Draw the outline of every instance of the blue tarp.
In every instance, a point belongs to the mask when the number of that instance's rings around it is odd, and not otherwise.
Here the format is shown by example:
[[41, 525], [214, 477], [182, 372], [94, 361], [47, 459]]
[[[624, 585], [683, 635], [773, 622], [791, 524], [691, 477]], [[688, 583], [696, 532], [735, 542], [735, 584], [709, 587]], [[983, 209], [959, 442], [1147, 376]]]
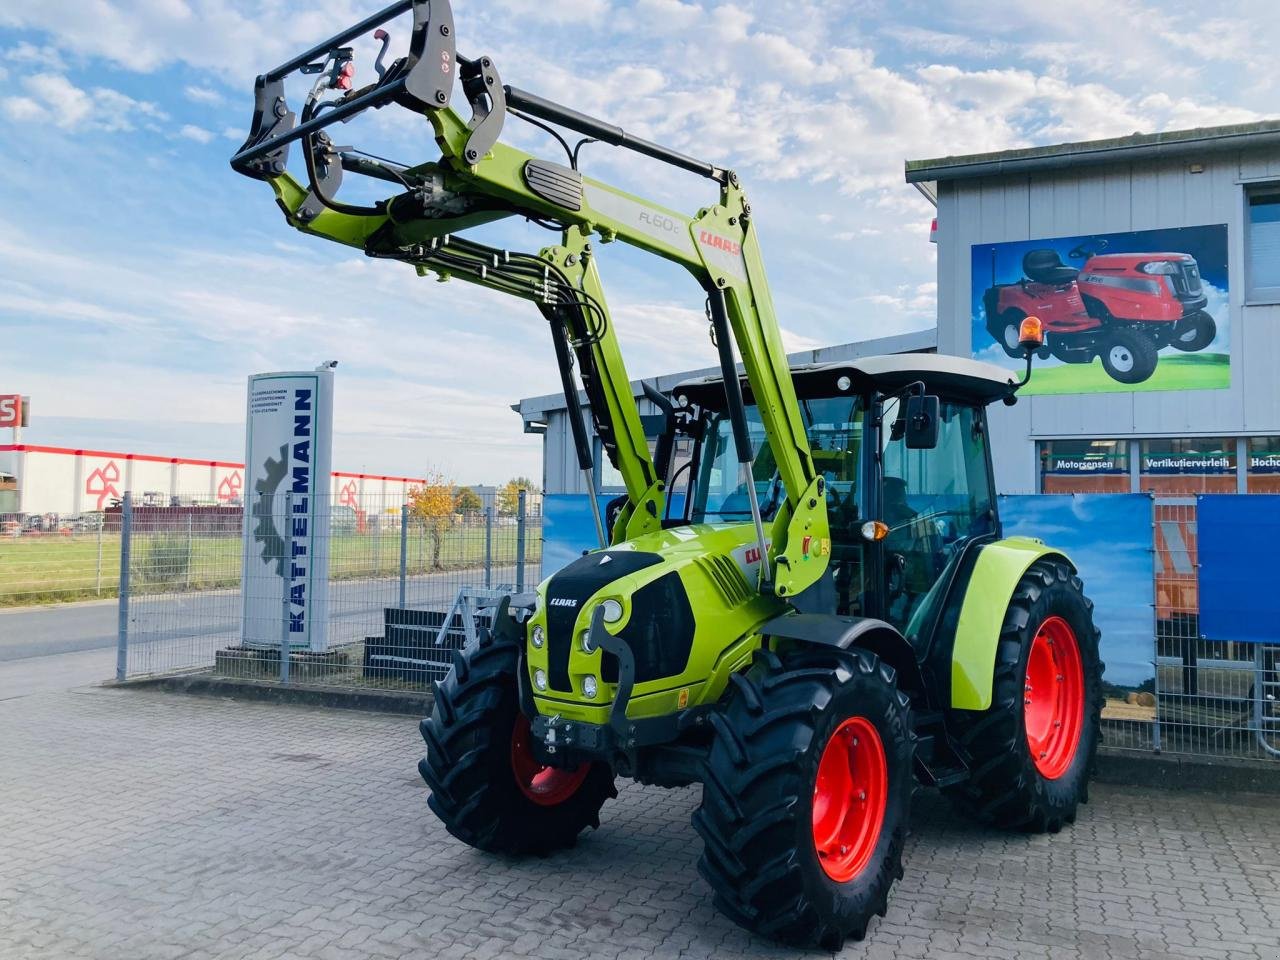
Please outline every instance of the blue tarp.
[[1249, 495], [1203, 495], [1198, 497], [1197, 520], [1199, 583], [1200, 634], [1209, 640], [1280, 643], [1280, 585], [1277, 581], [1277, 552], [1280, 548], [1280, 495]]

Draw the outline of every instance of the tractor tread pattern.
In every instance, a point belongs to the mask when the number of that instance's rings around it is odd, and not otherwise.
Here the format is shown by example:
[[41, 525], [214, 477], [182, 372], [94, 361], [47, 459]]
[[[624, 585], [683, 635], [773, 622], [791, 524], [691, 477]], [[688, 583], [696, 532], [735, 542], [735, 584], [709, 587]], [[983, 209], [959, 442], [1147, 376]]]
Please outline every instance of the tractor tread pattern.
[[[884, 915], [889, 888], [902, 874], [901, 856], [906, 835], [914, 745], [908, 697], [897, 689], [895, 671], [866, 650], [801, 650], [782, 659], [768, 650], [758, 654], [751, 670], [735, 679], [726, 703], [713, 717], [714, 741], [706, 765], [702, 803], [692, 822], [705, 844], [697, 869], [713, 889], [715, 905], [733, 921], [750, 930], [792, 944], [839, 950], [846, 939], [862, 940], [871, 914]], [[903, 775], [896, 781], [903, 794], [890, 794], [885, 828], [892, 835], [879, 849], [881, 860], [853, 882], [859, 884], [857, 902], [836, 910], [805, 873], [821, 873], [814, 853], [799, 850], [796, 837], [801, 834], [812, 844], [809, 765], [816, 769], [815, 749], [825, 708], [838, 696], [879, 687], [896, 739], [885, 737], [885, 753], [896, 756]], [[816, 885], [832, 884], [823, 874]]]
[[[1046, 558], [1034, 562], [1020, 580], [1006, 613], [996, 655], [991, 707], [985, 711], [951, 710], [948, 722], [958, 745], [969, 756], [970, 774], [966, 781], [942, 790], [958, 809], [979, 821], [1007, 829], [1038, 833], [1057, 833], [1065, 824], [1074, 822], [1078, 804], [1088, 802], [1088, 782], [1093, 773], [1100, 736], [1103, 668], [1098, 651], [1100, 633], [1092, 621], [1092, 602], [1084, 595], [1082, 582], [1069, 565], [1060, 559]], [[1037, 772], [1026, 740], [1022, 718], [1025, 657], [1046, 610], [1056, 613], [1069, 612], [1075, 607], [1075, 630], [1085, 672], [1085, 720], [1077, 760], [1059, 781], [1048, 782]]]
[[515, 781], [510, 758], [512, 732], [518, 711], [517, 672], [520, 668], [520, 646], [514, 641], [499, 639], [483, 629], [478, 642], [455, 652], [452, 670], [436, 687], [433, 711], [418, 727], [428, 749], [417, 768], [431, 791], [427, 804], [454, 837], [481, 850], [512, 855], [528, 854], [543, 855], [574, 845], [581, 830], [599, 825], [599, 811], [606, 800], [616, 796], [612, 772], [604, 764], [594, 764], [582, 786], [568, 799], [553, 807], [539, 806], [524, 796]]

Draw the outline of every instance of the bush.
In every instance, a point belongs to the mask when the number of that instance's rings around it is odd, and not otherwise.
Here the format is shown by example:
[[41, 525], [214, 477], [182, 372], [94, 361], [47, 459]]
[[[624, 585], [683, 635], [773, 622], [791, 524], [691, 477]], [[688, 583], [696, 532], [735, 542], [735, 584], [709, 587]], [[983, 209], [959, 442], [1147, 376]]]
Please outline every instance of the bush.
[[192, 545], [189, 537], [163, 533], [147, 539], [142, 546], [136, 569], [141, 581], [154, 584], [186, 584], [192, 561]]

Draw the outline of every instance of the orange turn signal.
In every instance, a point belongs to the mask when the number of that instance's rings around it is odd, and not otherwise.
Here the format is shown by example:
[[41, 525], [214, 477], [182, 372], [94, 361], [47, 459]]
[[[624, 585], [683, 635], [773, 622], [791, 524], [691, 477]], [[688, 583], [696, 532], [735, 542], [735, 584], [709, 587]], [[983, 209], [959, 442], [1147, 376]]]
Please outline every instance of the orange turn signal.
[[869, 541], [877, 541], [882, 540], [887, 536], [890, 531], [889, 526], [880, 520], [864, 522], [861, 527], [862, 536]]
[[1028, 351], [1037, 349], [1043, 345], [1044, 341], [1043, 325], [1041, 320], [1034, 316], [1027, 316], [1021, 322], [1019, 332], [1019, 344], [1021, 348]]

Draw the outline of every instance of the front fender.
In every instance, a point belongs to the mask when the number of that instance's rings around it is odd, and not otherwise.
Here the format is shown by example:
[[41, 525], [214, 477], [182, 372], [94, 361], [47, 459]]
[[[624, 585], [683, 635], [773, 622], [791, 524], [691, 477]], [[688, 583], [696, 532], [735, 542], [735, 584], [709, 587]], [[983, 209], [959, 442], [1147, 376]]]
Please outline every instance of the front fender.
[[1019, 581], [1033, 563], [1047, 556], [1060, 558], [1075, 567], [1065, 555], [1046, 546], [1042, 541], [1025, 537], [1011, 537], [984, 546], [978, 556], [965, 593], [957, 624], [951, 669], [951, 708], [981, 711], [991, 707], [993, 675], [998, 644], [1009, 602]]

